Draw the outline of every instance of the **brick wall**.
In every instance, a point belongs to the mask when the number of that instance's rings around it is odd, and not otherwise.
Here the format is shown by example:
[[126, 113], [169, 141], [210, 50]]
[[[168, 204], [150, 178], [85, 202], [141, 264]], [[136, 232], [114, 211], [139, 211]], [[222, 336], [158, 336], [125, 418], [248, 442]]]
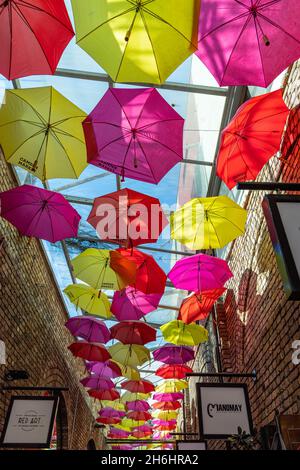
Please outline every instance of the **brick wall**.
[[[6, 371], [10, 369], [26, 370], [30, 376], [30, 380], [14, 382], [13, 385], [26, 386], [37, 386], [66, 387], [70, 390], [63, 393], [60, 412], [63, 447], [67, 449], [86, 449], [89, 440], [94, 439], [98, 448], [103, 446], [103, 436], [94, 427], [93, 405], [83, 388], [79, 385], [79, 381], [85, 374], [83, 361], [74, 358], [66, 347], [75, 340], [64, 327], [68, 315], [56, 286], [40, 243], [34, 239], [29, 242], [27, 238], [19, 235], [16, 229], [0, 217], [0, 238], [4, 238], [0, 254], [0, 284], [1, 288], [0, 307], [0, 339], [6, 343], [7, 366], [0, 365], [0, 387], [11, 384], [4, 383], [3, 378]], [[16, 186], [16, 181], [10, 168], [0, 154], [0, 191], [6, 190]], [[3, 424], [11, 392], [0, 392], [0, 431]]]

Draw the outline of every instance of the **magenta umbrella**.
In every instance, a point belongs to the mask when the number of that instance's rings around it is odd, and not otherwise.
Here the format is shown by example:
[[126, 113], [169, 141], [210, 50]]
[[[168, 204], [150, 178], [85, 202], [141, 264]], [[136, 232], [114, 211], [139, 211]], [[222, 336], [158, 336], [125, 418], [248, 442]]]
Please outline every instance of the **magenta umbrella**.
[[150, 183], [157, 184], [174, 165], [182, 160], [183, 152], [183, 130], [184, 120], [164, 99], [154, 88], [140, 89], [124, 89], [110, 88], [83, 123], [83, 127], [87, 146], [88, 162], [109, 171], [122, 176]]
[[42, 239], [54, 243], [60, 240], [77, 236], [79, 223], [81, 217], [65, 198], [60, 194], [33, 186], [29, 185], [23, 185], [1, 193], [0, 196], [1, 216], [11, 223], [17, 228], [21, 235]]
[[162, 362], [166, 364], [183, 364], [188, 362], [194, 359], [194, 352], [192, 348], [188, 346], [180, 346], [169, 344], [167, 344], [158, 349], [153, 352], [154, 360]]
[[128, 320], [138, 320], [149, 313], [153, 311], [157, 308], [162, 295], [161, 293], [148, 294], [138, 291], [132, 287], [127, 287], [126, 289], [119, 291], [115, 292], [111, 306], [111, 311], [119, 321]]
[[161, 419], [153, 419], [152, 422], [153, 425], [156, 426], [165, 426], [170, 425], [177, 424], [177, 420], [176, 419], [168, 420], [168, 421]]
[[93, 374], [91, 375], [86, 377], [80, 380], [80, 383], [85, 387], [100, 390], [110, 390], [114, 388], [114, 384], [111, 379], [102, 377], [103, 376], [98, 376]]
[[199, 27], [199, 41], [197, 55], [210, 71], [221, 86], [232, 85], [253, 85], [266, 87], [286, 68], [300, 57], [300, 30], [299, 26], [300, 8], [300, 0], [202, 0]]
[[144, 433], [152, 432], [153, 430], [151, 426], [147, 424], [144, 424], [140, 426], [136, 426], [132, 429], [139, 431], [140, 432], [146, 432]]
[[101, 419], [102, 418], [122, 418], [126, 416], [126, 412], [120, 411], [110, 407], [104, 407], [106, 408], [102, 408], [98, 413]]
[[86, 363], [86, 367], [89, 372], [102, 377], [112, 379], [123, 376], [120, 367], [114, 362], [110, 360], [109, 360], [105, 362], [92, 362]]
[[103, 343], [107, 343], [110, 339], [110, 331], [106, 326], [104, 322], [96, 318], [93, 318], [89, 316], [77, 316], [69, 319], [65, 324], [65, 325], [74, 336], [77, 336], [82, 338], [89, 342]]
[[173, 401], [180, 400], [184, 398], [184, 394], [181, 392], [173, 392], [171, 393], [155, 393], [153, 396], [153, 400], [156, 400], [162, 402]]
[[[155, 431], [153, 434], [153, 439], [155, 440], [159, 440], [163, 439], [168, 440], [173, 438], [173, 436], [169, 433], [165, 434], [158, 431]], [[172, 445], [171, 449], [173, 449], [173, 445], [171, 444]]]
[[125, 438], [129, 436], [130, 434], [130, 432], [111, 426], [110, 428], [110, 432], [117, 436], [121, 438]]
[[144, 412], [149, 410], [151, 408], [148, 402], [144, 400], [137, 400], [130, 402], [126, 402], [127, 409], [130, 411]]
[[192, 256], [183, 258], [176, 262], [174, 266], [169, 273], [168, 276], [176, 288], [181, 289], [198, 292], [224, 287], [224, 285], [233, 275], [229, 268], [227, 263], [225, 260], [215, 257], [203, 254], [198, 254]]

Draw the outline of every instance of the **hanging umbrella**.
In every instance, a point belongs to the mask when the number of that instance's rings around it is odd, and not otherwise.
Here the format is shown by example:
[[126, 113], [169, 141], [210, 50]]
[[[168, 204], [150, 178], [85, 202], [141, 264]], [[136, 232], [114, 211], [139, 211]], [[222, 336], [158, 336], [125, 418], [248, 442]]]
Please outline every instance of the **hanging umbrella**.
[[152, 416], [158, 419], [166, 421], [173, 420], [173, 419], [176, 420], [178, 416], [178, 412], [176, 411], [164, 411], [156, 410], [152, 412]]
[[[149, 439], [152, 434], [152, 431], [145, 432], [141, 432], [137, 430], [132, 432], [132, 436], [137, 439]], [[144, 450], [144, 447], [139, 446], [137, 449]]]
[[93, 398], [97, 399], [101, 401], [108, 400], [112, 401], [117, 400], [120, 398], [120, 394], [114, 389], [106, 390], [90, 389], [92, 390], [88, 390], [88, 394]]
[[94, 374], [91, 375], [86, 377], [80, 380], [80, 383], [85, 387], [100, 390], [109, 390], [114, 388], [114, 384], [112, 380], [108, 378], [104, 378], [103, 376], [98, 376]]
[[157, 387], [156, 385], [155, 391], [158, 393], [175, 393], [183, 390], [188, 388], [188, 384], [187, 381], [183, 380], [167, 380], [160, 383]]
[[300, 3], [296, 0], [234, 0], [221, 1], [217, 0], [201, 0], [201, 8], [198, 50], [196, 54], [204, 63], [216, 79], [220, 86], [235, 85], [249, 85], [267, 87], [283, 70], [300, 57], [299, 48], [300, 38], [299, 25], [297, 20], [300, 14]]
[[137, 401], [127, 402], [126, 405], [128, 410], [131, 411], [147, 411], [151, 408], [148, 402], [144, 400], [135, 400]]
[[[108, 437], [113, 438], [128, 438], [130, 432], [119, 429], [113, 426], [111, 426], [110, 430], [111, 435], [109, 434]], [[111, 437], [111, 436], [112, 435], [116, 436], [115, 437]]]
[[156, 400], [162, 402], [166, 402], [170, 401], [181, 400], [184, 398], [184, 394], [180, 392], [175, 392], [177, 393], [155, 393], [153, 396], [153, 400]]
[[108, 350], [111, 355], [112, 359], [113, 359], [122, 364], [131, 366], [132, 367], [141, 366], [146, 362], [150, 360], [150, 353], [148, 349], [141, 345], [124, 345], [121, 343], [117, 343], [112, 346]]
[[171, 426], [175, 424], [175, 427], [177, 423], [177, 419], [172, 419], [168, 420], [162, 419], [152, 419], [152, 423], [155, 428], [155, 430], [158, 430], [158, 427], [161, 426], [166, 426], [170, 425]]
[[[182, 160], [183, 148], [183, 132], [184, 120], [164, 99], [154, 88], [141, 89], [119, 88], [110, 88], [92, 112], [85, 120], [83, 124], [87, 147], [88, 162], [94, 165], [122, 176], [123, 181], [126, 177], [157, 185], [167, 172]], [[156, 223], [154, 232], [157, 239], [160, 225]]]
[[117, 424], [121, 422], [121, 418], [117, 416], [115, 417], [98, 417], [96, 420], [96, 422], [101, 423], [99, 424], [108, 425]]
[[128, 418], [123, 418], [121, 423], [124, 428], [131, 429], [135, 427], [141, 425], [139, 424], [144, 424], [144, 420], [141, 421]]
[[149, 420], [151, 419], [151, 415], [149, 412], [145, 411], [131, 411], [127, 413], [127, 417], [136, 421], [140, 421], [140, 422], [144, 421], [144, 422]]
[[122, 364], [116, 361], [112, 361], [116, 363], [121, 370], [121, 374], [123, 378], [124, 377], [130, 380], [139, 380], [140, 378], [140, 374], [138, 370], [134, 367], [130, 367], [132, 366]]
[[85, 341], [79, 341], [71, 344], [68, 348], [72, 353], [75, 357], [79, 357], [88, 361], [96, 361], [103, 362], [110, 359], [110, 355], [108, 351], [101, 344], [95, 343], [89, 343]]
[[147, 393], [151, 392], [155, 390], [155, 386], [150, 381], [144, 380], [132, 380], [128, 381], [122, 382], [121, 387], [124, 389], [134, 393]]
[[135, 321], [123, 321], [119, 323], [110, 328], [111, 339], [116, 339], [124, 344], [136, 344], [143, 345], [149, 342], [152, 342], [156, 340], [156, 330], [150, 326], [143, 322]]
[[4, 155], [7, 161], [28, 171], [43, 181], [54, 178], [78, 178], [87, 165], [86, 158], [86, 149], [81, 121], [86, 117], [86, 114], [52, 87], [40, 87], [36, 88], [25, 88], [5, 91], [5, 106], [0, 107], [0, 140]]
[[201, 293], [195, 293], [183, 300], [179, 312], [178, 316], [178, 320], [182, 320], [185, 324], [191, 323], [195, 321], [201, 320], [205, 320], [212, 309], [214, 304], [218, 299], [226, 290], [225, 288], [220, 288], [199, 292]]
[[96, 289], [106, 289], [119, 290], [123, 288], [135, 279], [136, 273], [136, 268], [134, 264], [124, 258], [117, 251], [104, 250], [100, 250], [93, 248], [88, 248], [82, 253], [73, 259], [72, 259], [71, 263], [73, 267], [74, 276]]
[[[126, 418], [123, 418], [120, 424], [115, 425], [113, 426], [114, 430], [116, 429], [121, 430], [126, 432], [131, 433], [131, 428], [124, 424], [123, 423]], [[127, 422], [126, 424], [128, 424]], [[130, 436], [129, 437], [130, 439]]]
[[118, 411], [125, 412], [126, 412], [126, 408], [124, 404], [119, 400], [111, 401], [113, 400], [102, 400], [100, 403], [100, 407], [103, 408], [112, 408]]
[[108, 319], [112, 316], [110, 309], [110, 303], [107, 296], [102, 292], [91, 287], [87, 285], [81, 284], [73, 284], [68, 286], [64, 289], [64, 293], [68, 296], [69, 300], [79, 308], [92, 315], [93, 315]]
[[240, 107], [232, 120], [229, 124], [222, 132], [220, 148], [217, 160], [217, 174], [224, 182], [231, 190], [240, 181], [254, 180], [260, 171], [270, 158], [276, 154], [280, 148], [280, 144], [284, 128], [289, 111], [282, 98], [282, 89], [277, 91], [254, 97], [249, 100]]
[[229, 268], [227, 263], [225, 260], [215, 257], [203, 254], [198, 254], [189, 257], [183, 258], [176, 262], [174, 266], [169, 273], [168, 276], [176, 288], [180, 289], [191, 290], [196, 292], [223, 287], [227, 280], [231, 278], [233, 275]]
[[143, 292], [147, 294], [158, 293], [162, 294], [164, 291], [167, 277], [164, 271], [160, 267], [157, 263], [152, 256], [146, 254], [134, 248], [128, 249], [120, 248], [116, 250], [121, 253], [121, 255], [134, 262], [137, 266], [136, 279], [132, 286], [137, 290]]
[[105, 417], [117, 417], [122, 418], [126, 416], [126, 412], [118, 410], [114, 409], [116, 408], [107, 407], [106, 408], [102, 408], [98, 413], [100, 418]]
[[194, 352], [192, 348], [187, 346], [178, 346], [170, 344], [167, 344], [159, 348], [153, 352], [153, 356], [156, 361], [160, 361], [166, 364], [184, 364], [194, 359]]
[[149, 313], [157, 309], [160, 300], [163, 294], [147, 294], [138, 291], [132, 287], [127, 287], [126, 289], [119, 291], [115, 292], [111, 306], [111, 311], [119, 321], [128, 320], [138, 320], [142, 318]]
[[113, 361], [112, 360], [108, 360], [105, 362], [91, 362], [86, 364], [86, 367], [89, 372], [94, 374], [100, 377], [104, 377], [112, 379], [122, 376], [120, 367]]
[[213, 249], [222, 248], [236, 238], [244, 233], [247, 216], [247, 211], [226, 196], [216, 196], [218, 197], [196, 198], [191, 200], [175, 212], [171, 214], [171, 238], [178, 241], [192, 250]]
[[158, 431], [172, 431], [176, 429], [177, 427], [177, 423], [171, 424], [173, 423], [167, 423], [169, 424], [164, 424], [156, 426], [154, 429]]
[[50, 0], [46, 1], [26, 0], [20, 0], [16, 1], [2, 1], [0, 7], [0, 30], [1, 34], [0, 39], [1, 46], [0, 59], [0, 73], [5, 76], [8, 80], [14, 80], [22, 77], [36, 75], [52, 75], [55, 71], [62, 54], [64, 50], [74, 35], [73, 29], [63, 0]]
[[147, 400], [151, 395], [150, 393], [144, 394], [146, 393], [134, 393], [127, 391], [122, 395], [121, 400], [123, 403], [132, 402], [139, 400]]
[[96, 230], [101, 240], [120, 244], [126, 247], [131, 247], [143, 244], [156, 242], [163, 229], [169, 224], [163, 212], [158, 199], [129, 189], [122, 189], [122, 190], [99, 197], [94, 200], [93, 206], [87, 220]]
[[57, 193], [29, 185], [23, 185], [4, 192], [0, 193], [1, 216], [15, 226], [22, 235], [46, 240], [52, 243], [68, 238], [77, 237], [79, 224], [81, 217], [78, 213], [62, 195]]
[[181, 408], [181, 404], [177, 401], [168, 401], [166, 402], [156, 402], [152, 404], [152, 408], [164, 411], [174, 411]]
[[163, 83], [169, 75], [197, 49], [197, 33], [200, 4], [200, 0], [169, 0], [167, 4], [158, 0], [148, 1], [136, 1], [132, 2], [107, 0], [100, 3], [94, 1], [83, 4], [81, 0], [72, 0], [72, 5], [75, 22], [76, 38], [77, 44], [95, 59], [115, 82]]
[[86, 316], [76, 316], [78, 317], [73, 317], [68, 320], [65, 325], [73, 336], [77, 336], [89, 342], [100, 343], [107, 343], [110, 339], [110, 332], [103, 321]]
[[162, 366], [157, 370], [155, 374], [165, 379], [185, 379], [187, 373], [192, 373], [193, 369], [185, 365], [179, 364], [173, 364], [169, 365], [167, 364], [163, 366]]
[[195, 323], [186, 324], [182, 321], [178, 320], [173, 320], [161, 326], [160, 329], [162, 331], [164, 339], [169, 342], [173, 344], [180, 345], [195, 346], [208, 340], [208, 331], [202, 326]]
[[152, 434], [152, 427], [148, 424], [144, 423], [146, 424], [140, 425], [142, 426], [138, 426], [132, 429], [135, 431], [144, 432], [151, 432]]

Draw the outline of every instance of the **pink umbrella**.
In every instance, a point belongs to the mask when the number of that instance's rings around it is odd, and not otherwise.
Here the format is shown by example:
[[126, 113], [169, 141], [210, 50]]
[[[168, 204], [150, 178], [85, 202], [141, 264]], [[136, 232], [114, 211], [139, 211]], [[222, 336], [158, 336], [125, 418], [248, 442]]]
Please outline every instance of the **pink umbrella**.
[[94, 362], [86, 363], [86, 367], [89, 372], [102, 377], [113, 379], [122, 376], [122, 373], [120, 367], [114, 362], [110, 360], [109, 360], [105, 362]]
[[152, 422], [153, 425], [156, 426], [161, 426], [177, 424], [177, 420], [176, 419], [168, 420], [168, 421], [160, 419], [153, 419]]
[[106, 326], [104, 322], [96, 318], [93, 318], [89, 316], [76, 316], [78, 317], [73, 317], [68, 320], [65, 325], [74, 336], [77, 336], [82, 338], [89, 342], [103, 343], [107, 343], [110, 339], [110, 332]]
[[203, 254], [199, 254], [183, 258], [176, 262], [174, 266], [169, 273], [168, 276], [176, 288], [197, 292], [224, 287], [224, 285], [233, 275], [229, 268], [227, 263], [225, 260], [215, 257]]
[[140, 412], [143, 411], [147, 411], [151, 408], [148, 402], [143, 400], [135, 400], [137, 401], [127, 402], [126, 405], [128, 410], [131, 411], [136, 411]]
[[77, 212], [62, 195], [57, 193], [29, 185], [24, 185], [1, 193], [0, 198], [1, 216], [7, 220], [17, 228], [21, 235], [42, 239], [54, 243], [60, 240], [77, 236], [79, 223], [81, 217]]
[[103, 376], [98, 376], [93, 374], [82, 379], [80, 382], [84, 387], [100, 390], [110, 390], [114, 388], [114, 384], [111, 379], [102, 377]]
[[155, 393], [153, 396], [153, 400], [156, 400], [162, 402], [173, 401], [177, 400], [181, 400], [184, 398], [184, 394], [181, 392], [174, 392], [170, 393]]
[[180, 346], [169, 344], [167, 344], [158, 349], [153, 352], [153, 356], [156, 361], [162, 362], [166, 364], [183, 364], [188, 362], [194, 359], [194, 352], [192, 348], [187, 346]]
[[151, 432], [152, 434], [152, 428], [151, 426], [147, 424], [144, 424], [140, 426], [136, 426], [132, 429], [142, 432]]
[[151, 183], [157, 184], [174, 165], [182, 160], [183, 150], [183, 130], [184, 120], [162, 97], [154, 88], [142, 89], [124, 89], [110, 88], [103, 97], [95, 108], [83, 123], [83, 127], [87, 146], [88, 162], [119, 175]]
[[199, 26], [199, 42], [197, 56], [202, 60], [221, 86], [230, 85], [252, 85], [267, 87], [283, 70], [300, 57], [300, 30], [299, 26], [300, 8], [300, 0], [202, 0]]
[[116, 428], [112, 426], [110, 429], [110, 432], [119, 438], [125, 438], [129, 436], [130, 434], [131, 433], [122, 429]]
[[[153, 435], [153, 439], [155, 440], [159, 440], [163, 439], [168, 440], [173, 438], [173, 437], [170, 433], [166, 434], [156, 431]], [[171, 449], [173, 449], [173, 445], [171, 443]]]
[[157, 309], [157, 307], [162, 296], [162, 294], [146, 294], [142, 292], [138, 291], [132, 287], [128, 287], [121, 291], [116, 291], [114, 295], [111, 307], [111, 311], [119, 321], [128, 320], [138, 320], [147, 314]]
[[98, 413], [101, 418], [105, 417], [110, 417], [114, 418], [119, 417], [117, 418], [122, 418], [126, 416], [126, 412], [120, 411], [110, 407], [104, 407], [106, 408], [102, 408]]

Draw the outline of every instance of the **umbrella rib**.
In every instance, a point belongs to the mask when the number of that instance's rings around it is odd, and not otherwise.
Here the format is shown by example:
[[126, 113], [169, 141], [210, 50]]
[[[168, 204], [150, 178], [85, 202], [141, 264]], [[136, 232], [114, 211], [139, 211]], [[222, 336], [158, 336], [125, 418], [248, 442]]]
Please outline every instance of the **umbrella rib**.
[[71, 137], [72, 139], [76, 140], [81, 143], [83, 144], [85, 143], [83, 139], [82, 141], [80, 138], [73, 135], [68, 132], [65, 131], [58, 128], [53, 130], [53, 126], [51, 126], [51, 131], [52, 129], [53, 133], [62, 135], [67, 137]]
[[[111, 93], [115, 99], [119, 106], [121, 110], [124, 114], [126, 118], [130, 128], [131, 129], [132, 127], [129, 119], [124, 108], [118, 98], [112, 90], [114, 89], [111, 89]], [[124, 50], [124, 52], [123, 57], [125, 54], [126, 50]], [[126, 45], [127, 46], [129, 41], [128, 41]]]
[[[118, 77], [126, 54], [127, 48], [129, 44], [130, 40], [130, 38], [128, 38], [128, 41], [127, 41], [121, 58], [118, 69], [116, 75], [116, 82], [118, 79]], [[130, 30], [132, 30], [138, 14], [138, 10], [136, 10], [130, 27]], [[129, 120], [128, 121], [129, 123]]]
[[253, 175], [252, 171], [251, 171], [249, 166], [246, 162], [244, 158], [244, 156], [239, 144], [239, 140], [237, 136], [236, 137], [236, 144], [238, 148], [239, 152], [246, 167], [249, 171], [252, 176], [253, 179], [257, 178], [255, 177], [257, 176]]
[[[235, 17], [231, 18], [225, 22], [215, 27], [209, 31], [203, 36], [201, 37], [199, 42], [203, 41], [205, 38], [214, 33], [220, 29], [235, 21], [237, 21], [249, 15], [249, 11], [247, 11]], [[252, 16], [251, 13], [250, 16]]]
[[182, 156], [168, 146], [162, 142], [152, 137], [148, 136], [147, 135], [143, 133], [143, 131], [142, 130], [141, 135], [147, 139], [148, 139], [159, 144], [167, 149], [171, 152], [175, 154], [182, 160]]
[[140, 148], [141, 149], [144, 156], [144, 158], [145, 158], [152, 175], [154, 180], [156, 183], [156, 184], [158, 183], [157, 179], [154, 174], [153, 171], [153, 170], [148, 160], [148, 159], [139, 139], [137, 139], [137, 142]]
[[261, 14], [258, 10], [257, 15], [262, 18], [267, 22], [271, 24], [273, 26], [278, 29], [282, 32], [284, 33], [292, 39], [296, 41], [299, 45], [300, 43], [299, 39], [298, 39], [292, 35], [278, 24], [274, 23], [271, 19], [266, 16], [262, 14]]
[[[63, 150], [64, 154], [66, 155], [67, 159], [69, 162], [73, 170], [75, 176], [77, 179], [77, 175], [73, 164], [63, 144], [57, 135], [56, 132], [52, 132], [51, 134], [52, 136], [60, 146]], [[80, 141], [80, 140], [78, 141], [82, 143], [84, 143]]]
[[[46, 121], [44, 119], [39, 113], [33, 106], [32, 104], [27, 101], [24, 97], [19, 95], [19, 94], [14, 93], [14, 91], [8, 90], [6, 90], [6, 93], [11, 93], [11, 94], [19, 99], [28, 105], [43, 124], [46, 128], [47, 124]], [[49, 88], [51, 88], [50, 86]]]
[[[58, 204], [56, 204], [51, 206], [51, 209], [59, 214], [59, 215], [63, 217], [65, 222], [72, 228], [72, 231], [74, 231], [74, 227], [71, 224], [68, 219], [64, 217], [64, 215], [60, 212], [58, 208]], [[76, 236], [76, 233], [74, 233], [74, 236]], [[48, 206], [46, 207], [49, 209], [50, 209]]]
[[51, 13], [44, 10], [45, 9], [40, 8], [37, 6], [30, 4], [23, 0], [18, 0], [18, 2], [22, 5], [26, 6], [29, 9], [35, 10], [45, 14], [46, 15], [50, 17], [54, 20], [60, 24], [66, 29], [74, 35], [74, 32], [72, 27], [71, 25], [71, 29], [56, 16], [52, 15]]
[[170, 119], [164, 119], [155, 121], [151, 123], [145, 125], [138, 128], [138, 131], [143, 130], [154, 125], [163, 123], [168, 122], [176, 121], [180, 121], [183, 119], [180, 117], [176, 118]]
[[[160, 73], [160, 69], [159, 68], [156, 54], [152, 40], [151, 35], [150, 37], [150, 32], [148, 28], [143, 10], [142, 8], [140, 11], [140, 12], [142, 20], [143, 23], [148, 37], [150, 42], [154, 58], [158, 75], [159, 81], [162, 82], [162, 78]], [[143, 113], [140, 113], [140, 115], [137, 120], [136, 125], [137, 127], [141, 114]], [[147, 102], [149, 100], [150, 94], [149, 95], [147, 98]]]

